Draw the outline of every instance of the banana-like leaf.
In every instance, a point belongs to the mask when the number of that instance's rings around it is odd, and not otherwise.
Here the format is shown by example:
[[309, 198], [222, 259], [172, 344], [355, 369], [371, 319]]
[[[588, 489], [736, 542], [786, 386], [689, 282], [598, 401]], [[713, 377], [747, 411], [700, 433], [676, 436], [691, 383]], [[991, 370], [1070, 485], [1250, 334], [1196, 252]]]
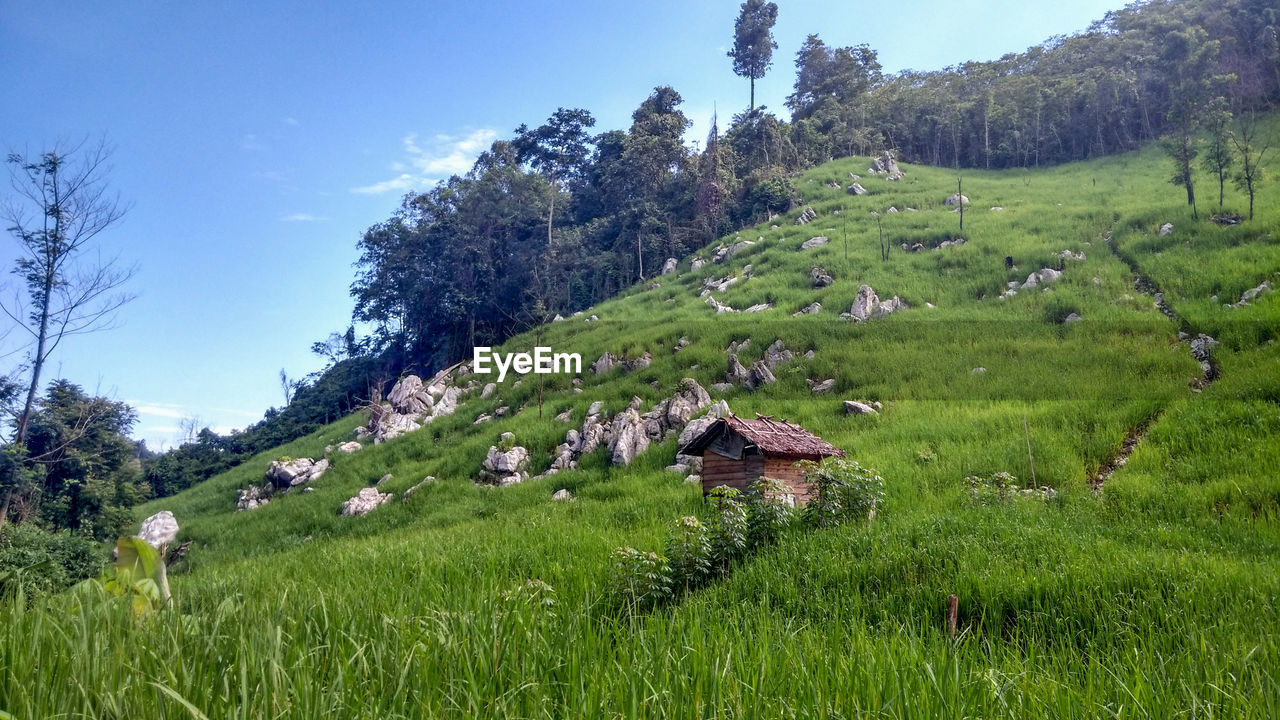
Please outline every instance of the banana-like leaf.
[[123, 587], [132, 591], [136, 598], [140, 596], [157, 607], [167, 605], [171, 600], [165, 565], [157, 550], [144, 540], [134, 537], [121, 537], [117, 543], [117, 556], [116, 567], [117, 577]]

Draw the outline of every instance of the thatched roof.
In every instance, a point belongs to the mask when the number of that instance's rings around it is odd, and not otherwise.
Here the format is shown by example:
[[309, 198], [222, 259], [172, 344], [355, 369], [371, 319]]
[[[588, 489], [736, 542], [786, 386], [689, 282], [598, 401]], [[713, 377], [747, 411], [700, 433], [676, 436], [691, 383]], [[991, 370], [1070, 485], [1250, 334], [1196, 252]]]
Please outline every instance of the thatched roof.
[[713, 444], [724, 433], [731, 431], [741, 436], [754, 445], [765, 455], [801, 459], [818, 460], [829, 456], [845, 457], [845, 452], [796, 424], [766, 416], [759, 416], [755, 419], [748, 419], [731, 416], [720, 419], [707, 428], [703, 433], [678, 451], [682, 454], [700, 454]]

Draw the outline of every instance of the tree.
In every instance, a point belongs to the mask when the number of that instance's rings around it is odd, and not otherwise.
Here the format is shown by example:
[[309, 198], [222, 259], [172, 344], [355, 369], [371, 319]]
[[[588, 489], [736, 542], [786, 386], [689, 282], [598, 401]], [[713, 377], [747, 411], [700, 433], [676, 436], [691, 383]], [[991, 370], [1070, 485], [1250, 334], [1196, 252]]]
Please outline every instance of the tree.
[[48, 359], [66, 337], [107, 328], [120, 308], [134, 297], [119, 291], [135, 270], [117, 266], [116, 261], [84, 260], [98, 235], [121, 220], [126, 210], [116, 197], [108, 195], [105, 178], [110, 151], [102, 142], [95, 145], [57, 146], [33, 159], [12, 152], [8, 156], [11, 184], [17, 197], [2, 210], [10, 233], [17, 239], [21, 255], [13, 271], [24, 284], [28, 307], [23, 308], [20, 298], [0, 307], [11, 320], [30, 335], [31, 349], [26, 399], [18, 419], [14, 442], [21, 445], [25, 440], [43, 369]]
[[124, 403], [87, 395], [80, 387], [64, 380], [57, 380], [49, 385], [46, 395], [33, 410], [27, 442], [28, 463], [36, 480], [37, 499], [33, 506], [39, 518], [53, 530], [68, 529], [105, 540], [122, 531], [131, 520], [130, 510], [145, 494], [140, 484], [140, 469], [134, 444], [127, 436], [137, 418], [133, 409]]
[[1255, 110], [1239, 113], [1235, 127], [1230, 134], [1231, 141], [1240, 155], [1241, 165], [1234, 179], [1236, 185], [1247, 192], [1249, 199], [1249, 219], [1253, 220], [1256, 188], [1262, 177], [1262, 163], [1271, 146], [1273, 138], [1270, 134], [1263, 134], [1262, 125], [1263, 121], [1259, 119]]
[[1229, 125], [1232, 115], [1228, 109], [1225, 98], [1219, 97], [1210, 102], [1204, 112], [1203, 126], [1207, 133], [1206, 151], [1202, 161], [1203, 168], [1216, 176], [1219, 182], [1219, 207], [1223, 207], [1225, 182], [1234, 159], [1229, 134]]
[[787, 97], [786, 103], [793, 113], [793, 119], [803, 119], [813, 115], [829, 102], [834, 102], [837, 107], [847, 104], [866, 91], [881, 78], [881, 68], [874, 50], [865, 45], [829, 49], [817, 34], [810, 34], [797, 54], [795, 62], [797, 73], [794, 93]]
[[586, 167], [589, 155], [591, 138], [587, 130], [595, 125], [595, 118], [586, 109], [568, 109], [560, 108], [541, 126], [532, 130], [522, 124], [516, 131], [516, 138], [513, 143], [520, 161], [528, 163], [546, 178], [551, 188], [547, 227], [548, 244], [552, 243], [552, 230], [556, 195], [562, 188], [562, 184], [579, 177]]
[[778, 9], [776, 3], [759, 0], [747, 0], [741, 4], [740, 13], [735, 24], [734, 44], [727, 54], [733, 61], [733, 70], [738, 76], [750, 78], [750, 99], [749, 110], [754, 108], [754, 84], [756, 80], [762, 78], [772, 65], [772, 51], [778, 47], [772, 36], [772, 29], [776, 22]]

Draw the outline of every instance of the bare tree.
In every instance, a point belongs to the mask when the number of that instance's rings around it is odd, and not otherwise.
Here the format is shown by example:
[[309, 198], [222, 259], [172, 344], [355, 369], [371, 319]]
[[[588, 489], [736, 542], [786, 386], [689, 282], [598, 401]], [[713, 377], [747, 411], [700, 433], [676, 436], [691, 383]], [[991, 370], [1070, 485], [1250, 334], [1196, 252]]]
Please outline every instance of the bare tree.
[[1236, 126], [1230, 134], [1231, 141], [1240, 155], [1241, 164], [1235, 178], [1235, 183], [1237, 187], [1246, 191], [1249, 197], [1249, 219], [1253, 220], [1256, 189], [1262, 177], [1262, 163], [1274, 139], [1271, 134], [1264, 130], [1262, 121], [1254, 109], [1238, 114]]
[[0, 309], [28, 335], [30, 377], [14, 440], [23, 444], [45, 363], [65, 337], [110, 328], [118, 310], [135, 296], [119, 291], [135, 272], [99, 255], [86, 259], [97, 235], [122, 219], [126, 210], [117, 197], [108, 194], [104, 177], [111, 152], [103, 141], [92, 145], [57, 146], [32, 158], [12, 151], [7, 157], [14, 196], [0, 211], [21, 252], [12, 271], [24, 286], [10, 302], [0, 302]]
[[182, 417], [178, 422], [179, 434], [179, 445], [196, 442], [199, 436], [201, 425], [200, 417], [194, 415]]

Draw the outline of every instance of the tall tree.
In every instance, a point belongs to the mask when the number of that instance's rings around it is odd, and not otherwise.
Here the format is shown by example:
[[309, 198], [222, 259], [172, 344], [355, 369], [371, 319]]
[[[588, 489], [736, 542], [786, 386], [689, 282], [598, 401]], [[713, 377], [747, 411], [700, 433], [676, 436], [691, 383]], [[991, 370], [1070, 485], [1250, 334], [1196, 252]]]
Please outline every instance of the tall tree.
[[17, 196], [4, 207], [4, 218], [22, 253], [13, 270], [25, 287], [26, 307], [19, 298], [0, 306], [12, 321], [30, 335], [29, 377], [25, 402], [17, 421], [15, 444], [24, 443], [45, 362], [66, 337], [109, 327], [118, 310], [134, 296], [118, 291], [133, 274], [133, 269], [119, 267], [114, 260], [84, 261], [96, 237], [124, 217], [125, 209], [117, 198], [108, 194], [105, 176], [110, 150], [101, 143], [54, 148], [32, 159], [13, 152], [8, 155], [12, 188]]
[[746, 0], [741, 6], [739, 15], [735, 23], [734, 44], [727, 54], [733, 61], [734, 74], [750, 79], [750, 99], [749, 110], [754, 109], [754, 84], [756, 80], [762, 78], [772, 65], [772, 51], [778, 47], [772, 36], [772, 29], [776, 22], [778, 10], [776, 3], [759, 0]]
[[1219, 207], [1223, 207], [1225, 184], [1234, 159], [1229, 134], [1229, 126], [1231, 115], [1225, 98], [1216, 98], [1205, 108], [1203, 122], [1206, 133], [1205, 154], [1202, 161], [1203, 168], [1215, 175], [1219, 183]]
[[521, 161], [527, 162], [547, 179], [551, 190], [547, 227], [548, 244], [552, 243], [552, 230], [556, 196], [561, 191], [564, 184], [580, 176], [586, 167], [590, 151], [591, 138], [587, 130], [595, 125], [595, 118], [586, 109], [568, 109], [560, 108], [541, 126], [532, 130], [522, 124], [516, 131], [516, 137], [513, 144]]

